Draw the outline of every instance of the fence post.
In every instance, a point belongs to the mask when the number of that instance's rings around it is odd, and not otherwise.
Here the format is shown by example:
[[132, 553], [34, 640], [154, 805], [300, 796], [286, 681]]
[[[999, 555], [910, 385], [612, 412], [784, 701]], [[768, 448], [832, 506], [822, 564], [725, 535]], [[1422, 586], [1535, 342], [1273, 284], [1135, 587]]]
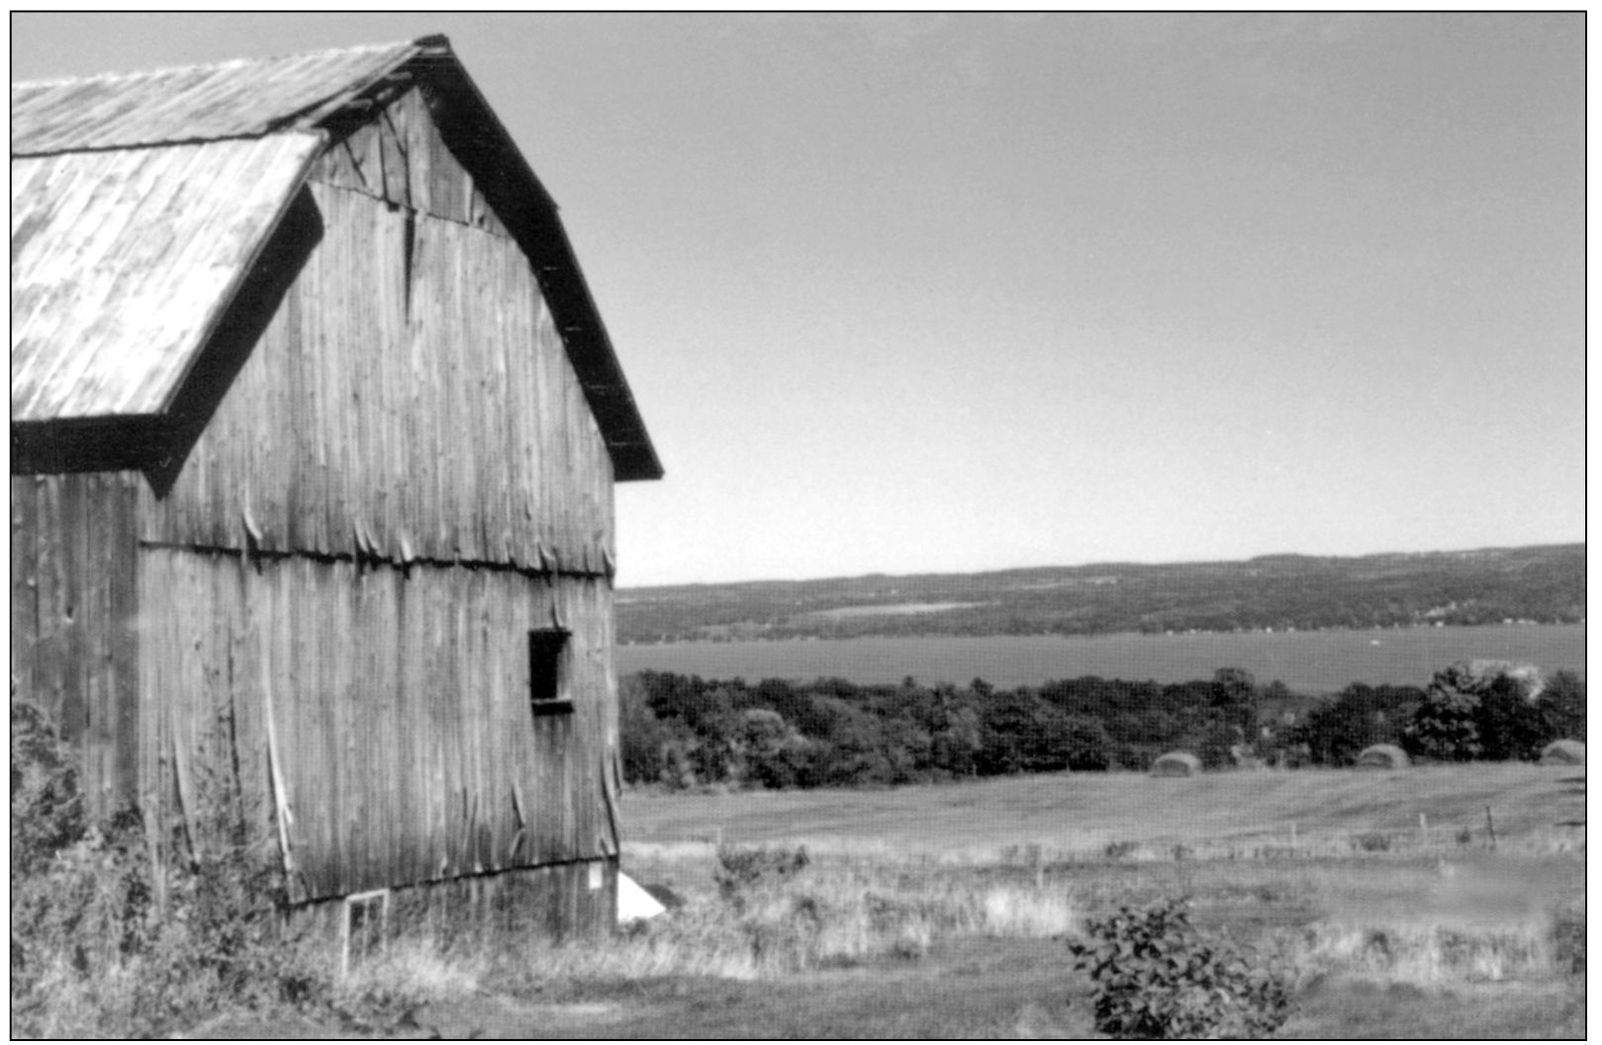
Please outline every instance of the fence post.
[[1496, 851], [1496, 840], [1493, 817], [1491, 807], [1487, 804], [1485, 807], [1489, 845], [1491, 851]]

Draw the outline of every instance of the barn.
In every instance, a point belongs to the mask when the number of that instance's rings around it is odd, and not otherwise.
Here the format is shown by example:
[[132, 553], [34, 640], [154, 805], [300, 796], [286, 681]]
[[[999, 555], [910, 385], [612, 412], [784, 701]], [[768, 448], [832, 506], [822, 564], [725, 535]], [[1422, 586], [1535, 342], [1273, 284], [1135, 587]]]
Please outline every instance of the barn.
[[469, 908], [561, 934], [609, 927], [615, 920], [620, 772], [613, 649], [614, 482], [657, 479], [663, 471], [552, 201], [443, 36], [390, 45], [12, 87], [12, 685], [47, 710], [82, 757], [82, 783], [96, 814], [134, 805], [142, 812], [158, 880], [205, 829], [206, 790], [228, 784], [285, 869], [295, 909], [334, 919], [377, 896], [433, 914]]

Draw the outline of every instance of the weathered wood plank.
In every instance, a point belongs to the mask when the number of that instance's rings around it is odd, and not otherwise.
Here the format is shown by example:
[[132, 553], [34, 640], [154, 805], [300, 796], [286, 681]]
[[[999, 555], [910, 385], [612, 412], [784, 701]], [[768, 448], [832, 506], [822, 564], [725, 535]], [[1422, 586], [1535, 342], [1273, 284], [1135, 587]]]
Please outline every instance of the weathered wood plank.
[[140, 477], [127, 473], [85, 473], [64, 475], [12, 477], [12, 670], [21, 694], [43, 708], [79, 755], [83, 790], [92, 815], [100, 816], [134, 800], [138, 790], [136, 732], [138, 714], [135, 684], [139, 650], [134, 640], [138, 614], [133, 506]]
[[248, 544], [247, 513], [264, 549], [346, 555], [373, 549], [397, 562], [414, 557], [506, 564], [549, 562], [568, 570], [604, 571], [613, 540], [610, 457], [526, 255], [510, 239], [425, 211], [416, 214], [354, 187], [356, 155], [377, 148], [394, 185], [394, 163], [427, 164], [403, 182], [431, 199], [456, 199], [471, 181], [448, 154], [419, 100], [400, 107], [396, 132], [380, 122], [353, 134], [318, 166], [311, 188], [322, 217], [323, 237], [185, 463], [168, 498], [147, 502], [140, 536], [160, 543], [242, 548]]

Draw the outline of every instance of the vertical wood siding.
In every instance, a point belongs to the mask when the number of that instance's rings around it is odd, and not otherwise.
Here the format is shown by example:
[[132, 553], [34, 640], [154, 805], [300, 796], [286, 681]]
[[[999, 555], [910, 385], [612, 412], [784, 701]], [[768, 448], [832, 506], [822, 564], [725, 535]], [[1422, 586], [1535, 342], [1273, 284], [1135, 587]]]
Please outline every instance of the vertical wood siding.
[[135, 473], [11, 477], [11, 672], [20, 694], [43, 707], [79, 753], [83, 775], [80, 782], [94, 815], [105, 815], [135, 797], [138, 752], [137, 679], [139, 657], [135, 522], [138, 486], [144, 481]]
[[[422, 887], [397, 889], [392, 893], [387, 930], [393, 937], [423, 929], [434, 939], [444, 942], [469, 935], [476, 943], [492, 932], [520, 942], [537, 935], [552, 939], [593, 936], [614, 930], [617, 924], [617, 858], [608, 858], [455, 879]], [[336, 939], [346, 910], [341, 902], [334, 900], [307, 904], [293, 912], [293, 924], [298, 932], [319, 933], [326, 939]]]
[[[175, 766], [199, 760], [204, 729], [231, 707], [242, 783], [260, 810], [274, 810], [270, 756], [277, 759], [290, 817], [286, 832], [302, 900], [617, 853], [605, 789], [616, 713], [609, 584], [602, 578], [532, 576], [513, 571], [418, 565], [409, 570], [301, 557], [255, 560], [240, 556], [148, 548], [142, 559], [142, 586], [151, 603], [174, 608], [147, 624], [142, 669], [148, 750], [144, 791], [159, 817], [181, 820]], [[570, 630], [572, 714], [535, 716], [529, 706], [528, 631], [555, 623]]]
[[313, 179], [333, 186], [354, 189], [390, 203], [511, 238], [482, 193], [444, 143], [429, 112], [423, 89], [416, 87], [386, 107], [380, 115], [331, 145], [310, 173]]
[[[463, 215], [477, 225], [376, 198], [373, 188], [311, 182], [324, 235], [163, 499], [146, 498], [141, 537], [158, 544], [381, 557], [397, 563], [421, 559], [511, 565], [578, 573], [609, 574], [613, 560], [612, 462], [528, 261], [516, 244], [475, 217], [474, 189], [439, 141], [420, 102], [398, 107], [398, 126], [382, 119], [352, 137], [368, 169], [376, 152], [385, 173], [404, 163], [403, 176], [382, 173], [383, 193]], [[356, 161], [326, 162], [319, 177], [350, 182]]]

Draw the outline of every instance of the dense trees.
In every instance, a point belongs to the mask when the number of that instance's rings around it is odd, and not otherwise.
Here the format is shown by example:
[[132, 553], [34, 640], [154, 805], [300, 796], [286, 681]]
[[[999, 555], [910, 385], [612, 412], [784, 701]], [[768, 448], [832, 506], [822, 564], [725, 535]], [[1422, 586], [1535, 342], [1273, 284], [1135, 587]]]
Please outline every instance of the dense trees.
[[[710, 783], [767, 788], [880, 785], [1012, 773], [1146, 769], [1159, 754], [1177, 748], [1192, 751], [1209, 767], [1225, 766], [1241, 753], [1276, 761], [1348, 766], [1367, 745], [1400, 742], [1416, 755], [1443, 760], [1533, 758], [1551, 738], [1584, 736], [1584, 682], [1563, 672], [1547, 680], [1533, 698], [1530, 676], [1459, 664], [1438, 673], [1427, 691], [1412, 687], [1354, 685], [1310, 708], [1278, 682], [1263, 686], [1239, 669], [1221, 669], [1210, 679], [1170, 685], [1087, 677], [1001, 691], [976, 678], [967, 686], [922, 686], [910, 677], [897, 686], [860, 686], [836, 677], [805, 684], [769, 679], [755, 685], [648, 671], [625, 679], [621, 687], [622, 761], [630, 783], [684, 787]], [[1305, 709], [1287, 717], [1291, 705]]]
[[1565, 671], [1546, 681], [1534, 669], [1493, 661], [1456, 663], [1436, 674], [1403, 735], [1403, 743], [1414, 754], [1450, 761], [1536, 759], [1544, 746], [1556, 739], [1582, 737], [1584, 728], [1584, 683]]
[[1334, 698], [1316, 705], [1286, 737], [1291, 743], [1305, 746], [1309, 759], [1317, 764], [1344, 766], [1354, 764], [1363, 749], [1378, 743], [1402, 744], [1404, 730], [1424, 700], [1424, 692], [1414, 687], [1380, 686], [1353, 683]]

